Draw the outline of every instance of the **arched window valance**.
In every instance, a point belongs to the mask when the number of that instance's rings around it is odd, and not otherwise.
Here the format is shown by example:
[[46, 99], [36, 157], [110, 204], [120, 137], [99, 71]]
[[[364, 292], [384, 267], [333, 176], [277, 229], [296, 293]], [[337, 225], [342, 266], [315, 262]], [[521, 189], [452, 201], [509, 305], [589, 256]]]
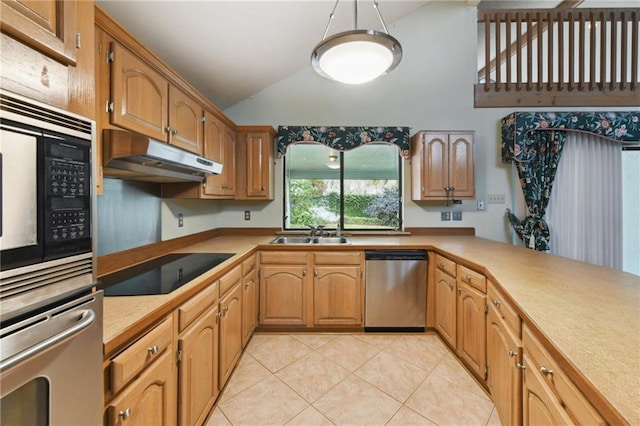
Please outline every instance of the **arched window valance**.
[[291, 144], [302, 142], [313, 142], [322, 144], [339, 151], [346, 151], [368, 143], [385, 143], [397, 145], [400, 149], [400, 153], [403, 158], [409, 158], [410, 135], [410, 127], [356, 127], [334, 126], [278, 126], [278, 142], [277, 153], [278, 157], [286, 155], [287, 147]]
[[516, 163], [516, 168], [527, 207], [527, 217], [520, 219], [507, 209], [508, 219], [519, 238], [531, 249], [545, 251], [549, 250], [550, 231], [544, 217], [551, 194], [554, 179], [559, 164], [567, 131], [591, 133], [614, 141], [625, 142], [640, 141], [640, 111], [632, 112], [515, 112], [502, 119], [502, 161]]

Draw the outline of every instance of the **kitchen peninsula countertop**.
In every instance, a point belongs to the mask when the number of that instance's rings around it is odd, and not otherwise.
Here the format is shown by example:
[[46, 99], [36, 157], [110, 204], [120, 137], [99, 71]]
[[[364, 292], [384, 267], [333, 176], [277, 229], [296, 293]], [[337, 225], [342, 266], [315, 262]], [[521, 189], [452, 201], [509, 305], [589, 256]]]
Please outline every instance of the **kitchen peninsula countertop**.
[[210, 281], [217, 278], [257, 247], [267, 250], [359, 250], [388, 247], [421, 248], [438, 251], [453, 259], [483, 272], [502, 288], [526, 322], [532, 325], [546, 337], [569, 364], [579, 371], [630, 424], [640, 425], [640, 277], [618, 271], [477, 237], [449, 236], [350, 236], [352, 244], [339, 246], [281, 245], [268, 245], [275, 237], [226, 236], [213, 238], [176, 251], [184, 253], [211, 252], [232, 252], [236, 255], [188, 284], [167, 295], [152, 296], [106, 297], [104, 301], [104, 335], [105, 355], [110, 355], [125, 342], [172, 311]]

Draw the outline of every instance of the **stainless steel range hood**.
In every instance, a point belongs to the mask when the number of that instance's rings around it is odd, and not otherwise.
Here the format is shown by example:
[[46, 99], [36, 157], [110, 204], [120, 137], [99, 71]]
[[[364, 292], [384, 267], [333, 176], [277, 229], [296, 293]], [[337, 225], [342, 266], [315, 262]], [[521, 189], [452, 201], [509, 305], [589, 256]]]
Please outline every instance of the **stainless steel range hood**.
[[177, 182], [202, 182], [206, 176], [221, 173], [223, 165], [189, 152], [139, 134], [123, 130], [111, 129], [104, 129], [103, 134], [103, 174], [107, 176], [142, 181], [166, 183]]

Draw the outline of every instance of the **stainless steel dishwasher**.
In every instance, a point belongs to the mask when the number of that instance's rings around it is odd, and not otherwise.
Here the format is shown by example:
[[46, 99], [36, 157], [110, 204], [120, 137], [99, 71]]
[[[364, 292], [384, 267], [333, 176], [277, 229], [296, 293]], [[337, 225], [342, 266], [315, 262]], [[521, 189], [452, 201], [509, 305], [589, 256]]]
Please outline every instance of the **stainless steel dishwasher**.
[[426, 312], [427, 271], [427, 254], [425, 250], [383, 250], [365, 250], [365, 331], [424, 331], [425, 326]]

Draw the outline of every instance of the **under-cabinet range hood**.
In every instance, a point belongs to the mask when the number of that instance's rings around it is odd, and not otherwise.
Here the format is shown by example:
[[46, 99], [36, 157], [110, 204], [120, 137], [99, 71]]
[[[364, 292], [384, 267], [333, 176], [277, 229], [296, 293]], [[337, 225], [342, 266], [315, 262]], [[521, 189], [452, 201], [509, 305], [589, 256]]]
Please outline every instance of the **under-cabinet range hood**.
[[103, 172], [104, 176], [142, 181], [163, 183], [182, 182], [202, 182], [206, 176], [221, 173], [223, 165], [195, 154], [139, 134], [124, 130], [106, 129], [103, 132]]

